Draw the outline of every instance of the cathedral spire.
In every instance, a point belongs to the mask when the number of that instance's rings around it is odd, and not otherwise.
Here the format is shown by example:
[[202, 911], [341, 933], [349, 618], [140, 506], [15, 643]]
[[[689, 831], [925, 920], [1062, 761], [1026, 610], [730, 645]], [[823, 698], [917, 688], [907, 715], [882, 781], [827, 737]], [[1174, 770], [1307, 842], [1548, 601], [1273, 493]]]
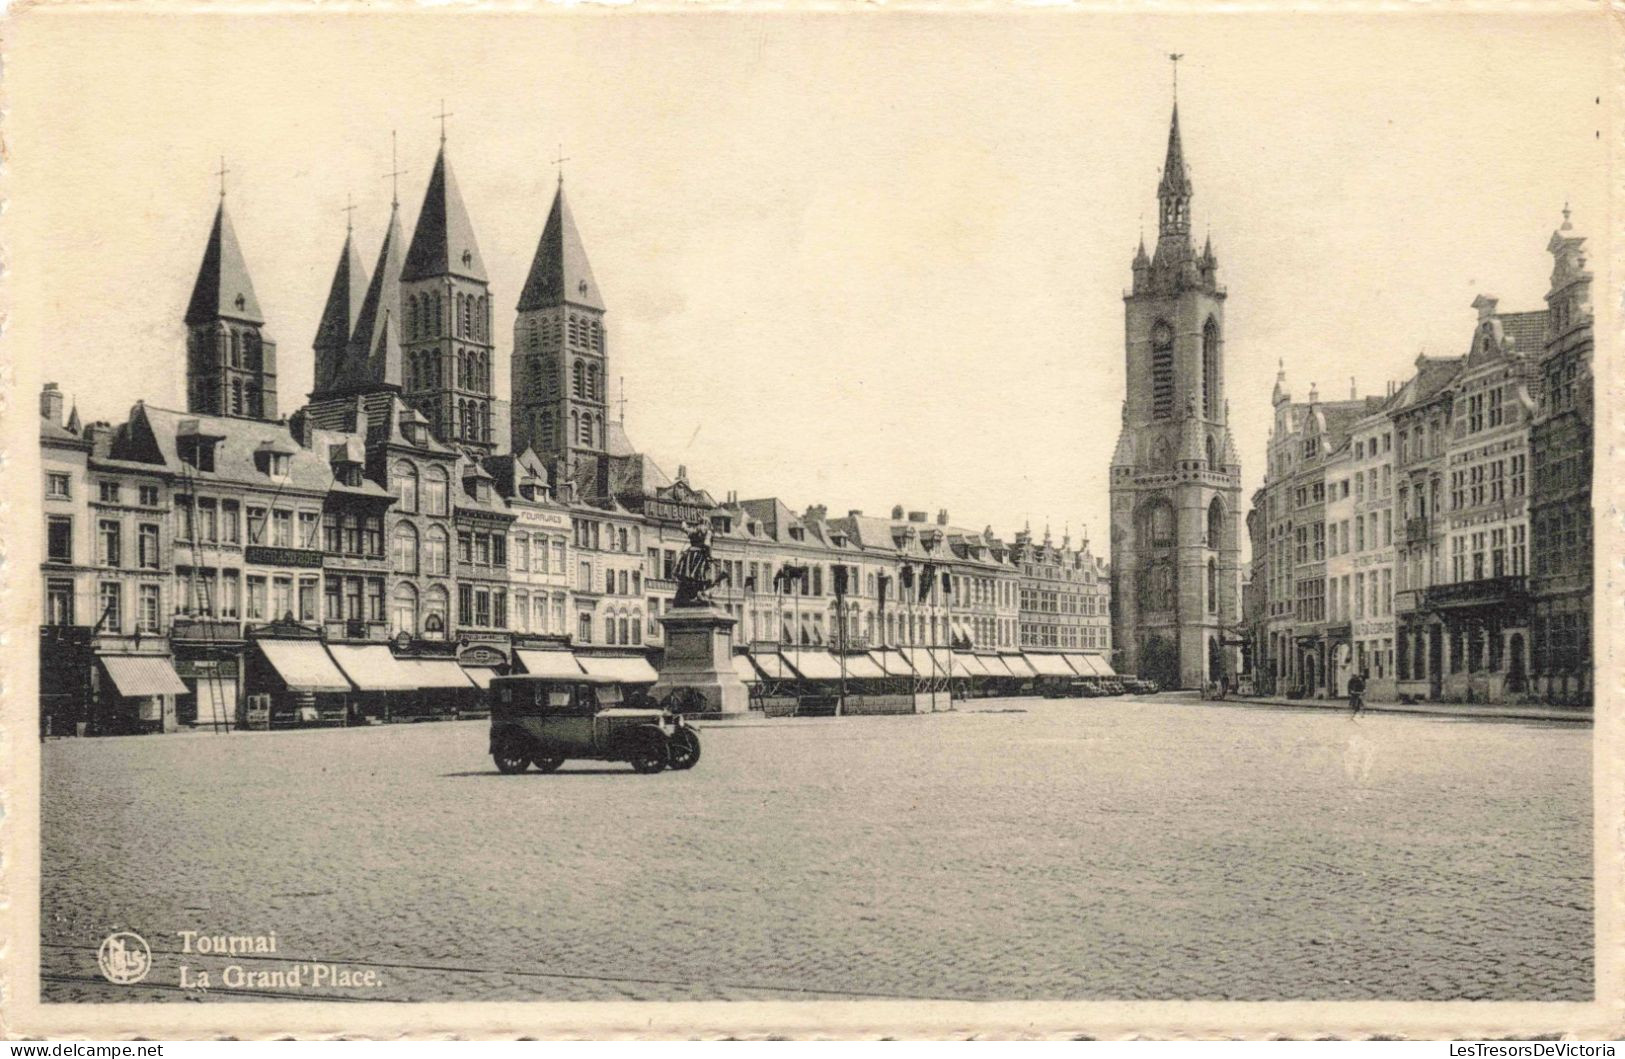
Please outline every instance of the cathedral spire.
[[402, 381], [399, 339], [400, 302], [398, 277], [401, 271], [401, 230], [397, 207], [393, 206], [375, 268], [348, 340], [338, 386], [347, 390], [359, 390], [382, 386], [400, 387]]
[[354, 247], [353, 233], [347, 225], [346, 237], [313, 344], [316, 355], [314, 388], [317, 394], [340, 384], [345, 359], [345, 352], [358, 320], [368, 289], [368, 278], [361, 260]]
[[517, 308], [521, 312], [567, 303], [601, 311], [605, 309], [561, 182], [558, 187]]
[[447, 158], [446, 143], [442, 140], [400, 277], [404, 282], [439, 276], [454, 275], [482, 283], [488, 281], [469, 217]]
[[262, 326], [264, 321], [237, 238], [222, 195], [183, 322], [190, 326], [224, 318]]
[[1189, 205], [1192, 194], [1192, 185], [1184, 162], [1179, 122], [1177, 101], [1173, 107], [1166, 155], [1158, 191], [1159, 200], [1161, 204], [1159, 232], [1162, 237], [1188, 237], [1190, 220]]

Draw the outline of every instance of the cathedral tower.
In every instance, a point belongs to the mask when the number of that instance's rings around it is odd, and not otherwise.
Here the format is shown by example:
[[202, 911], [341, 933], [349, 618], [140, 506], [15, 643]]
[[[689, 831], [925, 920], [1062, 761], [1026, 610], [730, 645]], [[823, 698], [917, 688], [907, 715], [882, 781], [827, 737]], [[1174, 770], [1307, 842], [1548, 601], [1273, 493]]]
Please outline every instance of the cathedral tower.
[[444, 441], [488, 453], [493, 445], [494, 360], [488, 280], [470, 221], [449, 162], [443, 138], [400, 276], [402, 387], [404, 398], [430, 421], [436, 435]]
[[531, 446], [549, 465], [571, 466], [574, 454], [604, 454], [609, 426], [607, 412], [607, 359], [603, 318], [605, 308], [564, 193], [562, 175], [518, 305], [511, 366], [512, 418], [512, 450], [518, 453]]
[[1170, 687], [1194, 687], [1235, 674], [1232, 651], [1224, 645], [1240, 615], [1239, 517], [1240, 471], [1224, 394], [1224, 289], [1216, 283], [1216, 260], [1209, 241], [1199, 253], [1191, 243], [1192, 184], [1184, 161], [1176, 101], [1159, 188], [1158, 237], [1154, 254], [1147, 255], [1143, 239], [1132, 263], [1133, 285], [1125, 300], [1126, 393], [1121, 431], [1110, 469], [1113, 636], [1123, 668]]
[[264, 321], [226, 206], [223, 191], [184, 320], [188, 333], [187, 382], [187, 409], [195, 413], [272, 420], [277, 416], [275, 343], [262, 332]]
[[322, 396], [339, 387], [344, 377], [346, 350], [359, 318], [369, 284], [364, 267], [353, 245], [353, 232], [348, 231], [313, 345], [315, 357], [313, 397]]

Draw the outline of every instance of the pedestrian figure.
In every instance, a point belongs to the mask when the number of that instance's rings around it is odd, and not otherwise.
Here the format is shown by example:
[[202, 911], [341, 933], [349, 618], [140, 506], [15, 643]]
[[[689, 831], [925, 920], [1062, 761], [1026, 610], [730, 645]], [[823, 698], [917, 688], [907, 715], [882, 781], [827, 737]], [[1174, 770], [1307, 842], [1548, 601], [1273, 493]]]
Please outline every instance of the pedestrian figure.
[[1351, 711], [1351, 716], [1356, 717], [1363, 711], [1364, 703], [1363, 699], [1366, 683], [1363, 674], [1357, 671], [1350, 678], [1348, 684], [1349, 703]]

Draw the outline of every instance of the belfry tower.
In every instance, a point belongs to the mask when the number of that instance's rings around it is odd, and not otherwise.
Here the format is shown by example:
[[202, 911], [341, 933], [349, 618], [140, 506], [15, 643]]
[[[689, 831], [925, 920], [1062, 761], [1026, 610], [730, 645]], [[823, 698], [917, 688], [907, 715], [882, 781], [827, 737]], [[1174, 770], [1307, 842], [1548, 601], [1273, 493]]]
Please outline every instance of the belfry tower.
[[196, 413], [267, 420], [277, 418], [276, 345], [263, 331], [264, 319], [226, 207], [224, 185], [206, 248], [184, 318], [188, 333], [187, 380], [187, 410]]
[[1192, 184], [1184, 161], [1176, 98], [1160, 185], [1156, 251], [1148, 256], [1143, 238], [1132, 263], [1133, 289], [1125, 297], [1126, 392], [1121, 431], [1110, 467], [1113, 640], [1120, 649], [1119, 666], [1168, 687], [1195, 687], [1235, 675], [1233, 653], [1224, 640], [1240, 619], [1240, 464], [1230, 429], [1224, 390], [1224, 289], [1218, 286], [1211, 239], [1198, 254], [1191, 243]]

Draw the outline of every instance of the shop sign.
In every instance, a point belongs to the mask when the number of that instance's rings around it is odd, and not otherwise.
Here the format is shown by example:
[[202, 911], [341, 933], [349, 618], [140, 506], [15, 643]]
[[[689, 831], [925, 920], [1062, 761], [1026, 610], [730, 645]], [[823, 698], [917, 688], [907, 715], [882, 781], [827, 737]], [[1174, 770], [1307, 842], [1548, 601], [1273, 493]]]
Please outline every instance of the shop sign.
[[680, 504], [667, 501], [650, 499], [645, 501], [642, 512], [650, 519], [675, 523], [704, 522], [708, 520], [709, 508], [696, 504]]
[[508, 663], [506, 653], [496, 648], [484, 645], [470, 645], [462, 649], [459, 653], [458, 660], [461, 665], [468, 666], [500, 667]]
[[234, 680], [238, 674], [238, 662], [236, 658], [218, 659], [175, 657], [173, 663], [177, 675], [184, 679], [219, 679]]
[[552, 528], [566, 529], [568, 525], [566, 516], [561, 513], [534, 510], [516, 506], [516, 511], [520, 522]]
[[322, 564], [323, 555], [322, 551], [271, 546], [249, 545], [244, 548], [245, 563], [259, 565], [319, 568]]

